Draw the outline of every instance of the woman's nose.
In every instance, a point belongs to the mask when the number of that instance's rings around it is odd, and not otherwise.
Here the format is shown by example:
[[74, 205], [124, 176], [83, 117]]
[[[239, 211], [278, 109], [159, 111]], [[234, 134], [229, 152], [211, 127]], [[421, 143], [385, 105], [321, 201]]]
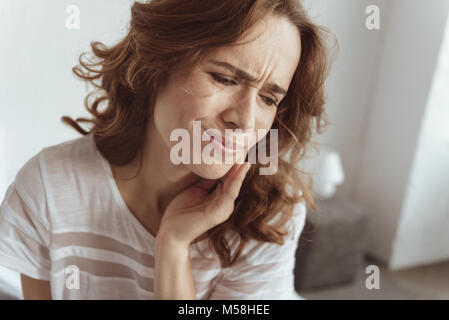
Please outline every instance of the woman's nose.
[[251, 130], [255, 128], [255, 118], [256, 108], [255, 97], [253, 93], [247, 93], [240, 96], [232, 102], [232, 104], [225, 116], [224, 120], [231, 129], [240, 129], [245, 132]]

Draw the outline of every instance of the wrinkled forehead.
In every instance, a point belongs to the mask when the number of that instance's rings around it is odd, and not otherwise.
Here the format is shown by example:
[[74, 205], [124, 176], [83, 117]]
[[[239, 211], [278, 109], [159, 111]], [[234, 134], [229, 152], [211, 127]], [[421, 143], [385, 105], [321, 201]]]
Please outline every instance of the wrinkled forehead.
[[203, 61], [207, 64], [209, 60], [220, 61], [224, 61], [246, 71], [250, 74], [256, 76], [262, 83], [268, 80], [277, 82], [284, 87], [288, 87], [300, 60], [301, 42], [300, 35], [298, 29], [285, 17], [272, 16], [260, 21], [245, 33], [241, 40], [236, 44], [231, 46], [225, 46], [213, 49]]

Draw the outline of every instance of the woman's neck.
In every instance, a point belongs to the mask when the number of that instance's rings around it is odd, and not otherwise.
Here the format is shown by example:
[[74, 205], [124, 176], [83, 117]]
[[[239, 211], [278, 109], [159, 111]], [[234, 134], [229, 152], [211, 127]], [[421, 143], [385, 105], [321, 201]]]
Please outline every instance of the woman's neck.
[[134, 179], [124, 180], [119, 178], [127, 178], [135, 176], [138, 171], [140, 162], [140, 155], [136, 156], [132, 162], [123, 167], [111, 166], [115, 180], [122, 196], [128, 207], [140, 220], [144, 220], [154, 218], [161, 218], [166, 208], [172, 199], [180, 192], [187, 187], [198, 181], [200, 177], [191, 172], [188, 168], [182, 165], [175, 165], [170, 160], [170, 149], [164, 142], [155, 127], [153, 121], [149, 121], [147, 129], [146, 138], [143, 149], [143, 155], [141, 171]]

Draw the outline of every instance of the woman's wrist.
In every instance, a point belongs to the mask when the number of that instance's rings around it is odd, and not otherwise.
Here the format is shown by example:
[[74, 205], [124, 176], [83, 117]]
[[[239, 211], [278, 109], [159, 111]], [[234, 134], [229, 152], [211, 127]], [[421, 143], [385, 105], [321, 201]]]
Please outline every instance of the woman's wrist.
[[156, 237], [155, 244], [155, 250], [154, 254], [155, 258], [154, 279], [154, 295], [155, 299], [178, 299], [195, 300], [195, 288], [192, 271], [190, 258], [189, 245], [181, 243], [168, 234], [161, 234]]
[[155, 254], [162, 250], [166, 251], [167, 249], [171, 249], [171, 251], [177, 250], [188, 250], [190, 245], [189, 243], [185, 243], [178, 240], [173, 236], [170, 232], [163, 229], [160, 229], [155, 239]]

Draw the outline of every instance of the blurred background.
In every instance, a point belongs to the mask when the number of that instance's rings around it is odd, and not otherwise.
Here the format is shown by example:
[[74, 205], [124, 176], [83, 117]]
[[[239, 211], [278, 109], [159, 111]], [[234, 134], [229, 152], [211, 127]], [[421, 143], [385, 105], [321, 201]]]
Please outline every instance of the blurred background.
[[[323, 135], [314, 136], [320, 153], [312, 152], [299, 166], [314, 175], [318, 210], [309, 210], [307, 224], [298, 247], [295, 285], [300, 295], [307, 299], [449, 299], [449, 26], [448, 22], [449, 0], [433, 0], [424, 2], [419, 0], [310, 0], [304, 2], [312, 18], [335, 34], [339, 47], [327, 83], [327, 110], [331, 124]], [[44, 147], [79, 137], [77, 133], [60, 122], [61, 115], [88, 116], [82, 103], [88, 89], [72, 75], [71, 68], [76, 65], [79, 54], [89, 50], [89, 43], [95, 39], [111, 45], [126, 33], [129, 22], [131, 0], [57, 0], [1, 0], [0, 5], [0, 189], [1, 200], [20, 167]], [[0, 288], [12, 297], [21, 295], [18, 275], [12, 271], [0, 268]]]

